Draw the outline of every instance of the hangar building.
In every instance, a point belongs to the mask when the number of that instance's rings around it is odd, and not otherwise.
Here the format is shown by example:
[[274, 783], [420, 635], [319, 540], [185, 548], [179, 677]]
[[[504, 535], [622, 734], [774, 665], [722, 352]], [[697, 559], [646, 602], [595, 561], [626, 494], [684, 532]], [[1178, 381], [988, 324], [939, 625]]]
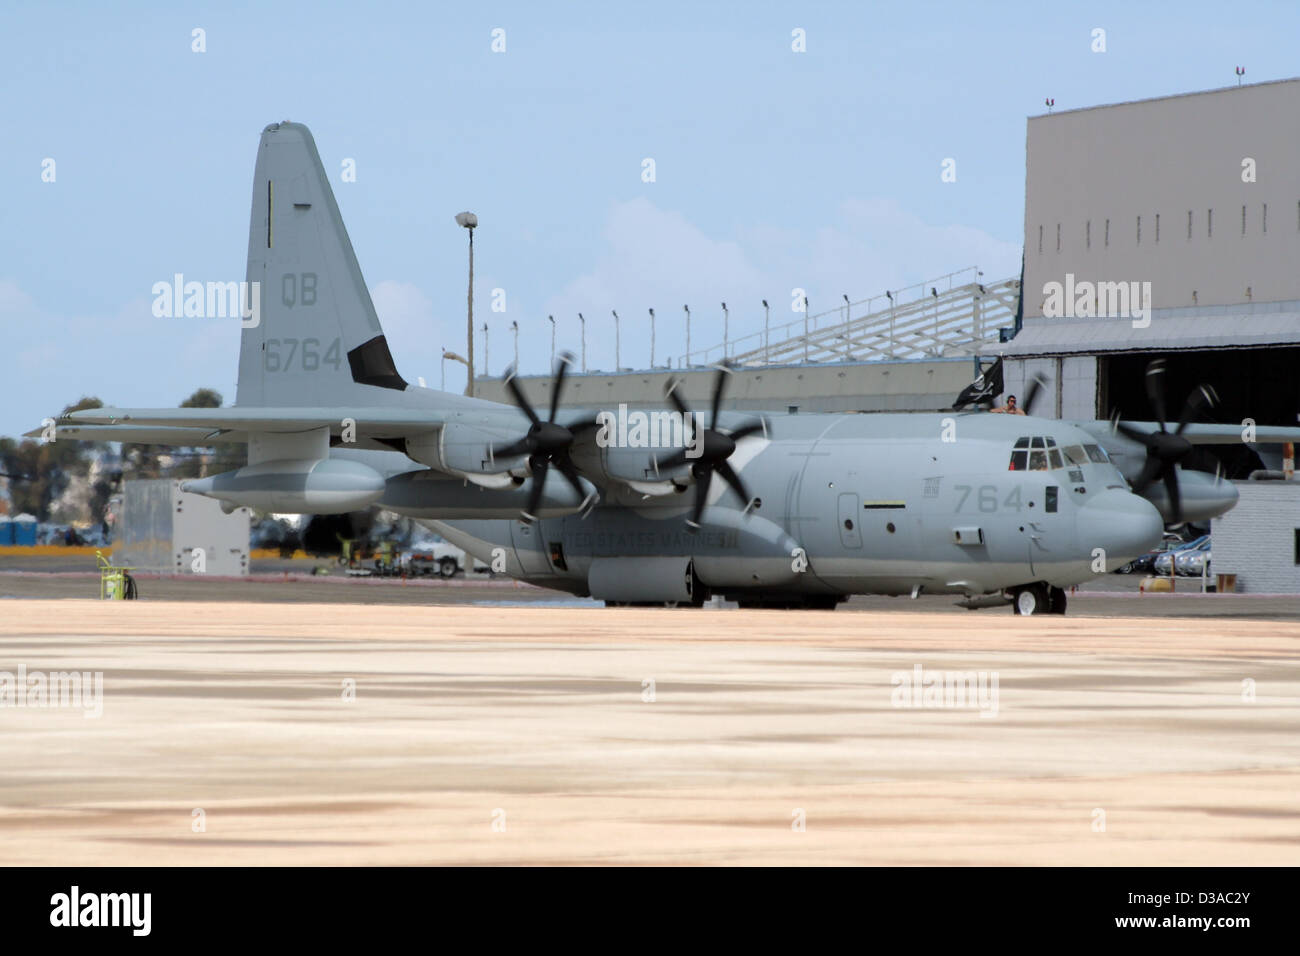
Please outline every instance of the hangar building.
[[[1176, 419], [1186, 395], [1200, 382], [1213, 385], [1221, 401], [1211, 415], [1222, 423], [1253, 417], [1258, 424], [1295, 425], [1300, 407], [1300, 128], [1300, 78], [1042, 115], [1028, 119], [1022, 326], [1015, 338], [984, 353], [1004, 356], [1007, 391], [1022, 389], [1027, 378], [1040, 373], [1049, 384], [1037, 413], [1068, 418], [1106, 418], [1116, 409], [1126, 418], [1149, 419], [1154, 415], [1144, 391], [1144, 368], [1154, 356], [1167, 359], [1168, 414]], [[1242, 478], [1257, 463], [1244, 449], [1228, 447], [1228, 474]]]

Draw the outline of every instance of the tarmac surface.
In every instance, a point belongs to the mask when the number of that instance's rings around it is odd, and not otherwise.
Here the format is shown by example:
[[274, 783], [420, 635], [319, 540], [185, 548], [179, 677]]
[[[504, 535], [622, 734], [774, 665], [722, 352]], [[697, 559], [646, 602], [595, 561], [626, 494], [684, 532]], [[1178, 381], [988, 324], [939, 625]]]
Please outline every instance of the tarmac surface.
[[[0, 861], [11, 864], [884, 864], [1293, 865], [1300, 861], [1300, 624], [1293, 599], [1187, 595], [1077, 594], [1068, 617], [1016, 617], [1007, 609], [962, 612], [946, 600], [868, 599], [831, 612], [617, 609], [505, 583], [141, 580], [144, 601], [49, 600], [71, 580], [82, 594], [96, 582], [79, 576], [0, 574], [0, 672], [102, 672], [102, 698], [59, 707], [0, 705]], [[207, 599], [165, 600], [171, 587], [205, 587]], [[14, 598], [15, 582], [47, 592], [42, 599]]]

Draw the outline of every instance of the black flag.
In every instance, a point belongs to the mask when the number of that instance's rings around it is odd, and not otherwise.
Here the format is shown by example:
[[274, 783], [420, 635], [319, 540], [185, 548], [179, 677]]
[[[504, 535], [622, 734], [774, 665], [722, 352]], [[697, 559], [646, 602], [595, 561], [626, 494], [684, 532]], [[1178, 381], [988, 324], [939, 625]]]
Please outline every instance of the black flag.
[[1000, 356], [992, 366], [985, 371], [970, 385], [965, 388], [956, 399], [953, 407], [956, 411], [970, 404], [990, 404], [1004, 389], [1002, 361]]

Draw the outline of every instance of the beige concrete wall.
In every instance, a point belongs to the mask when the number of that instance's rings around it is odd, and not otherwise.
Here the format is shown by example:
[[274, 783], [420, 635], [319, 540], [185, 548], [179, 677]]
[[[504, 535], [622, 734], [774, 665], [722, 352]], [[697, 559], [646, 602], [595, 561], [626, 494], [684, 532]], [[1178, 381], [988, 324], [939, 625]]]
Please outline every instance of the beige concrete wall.
[[[1043, 286], [1072, 272], [1078, 281], [1150, 281], [1153, 308], [1222, 305], [1300, 300], [1300, 79], [1037, 116], [1028, 121], [1025, 235], [1025, 317], [1042, 316]], [[1256, 182], [1243, 182], [1243, 159], [1255, 160]], [[1188, 239], [1188, 212], [1192, 213], [1192, 232]], [[1247, 207], [1243, 235], [1241, 207]]]
[[[972, 359], [964, 358], [958, 360], [854, 363], [737, 369], [727, 389], [726, 409], [784, 411], [795, 405], [800, 412], [882, 411], [936, 411], [949, 408], [956, 395], [976, 377]], [[682, 378], [685, 398], [695, 409], [706, 411], [716, 372], [711, 369], [681, 371], [665, 369], [635, 373], [571, 375], [566, 383], [563, 405], [614, 409], [621, 402], [633, 406], [663, 407], [665, 384], [673, 377]], [[550, 378], [520, 376], [526, 393], [538, 408], [549, 404]], [[476, 396], [496, 401], [511, 402], [500, 380], [477, 380]]]

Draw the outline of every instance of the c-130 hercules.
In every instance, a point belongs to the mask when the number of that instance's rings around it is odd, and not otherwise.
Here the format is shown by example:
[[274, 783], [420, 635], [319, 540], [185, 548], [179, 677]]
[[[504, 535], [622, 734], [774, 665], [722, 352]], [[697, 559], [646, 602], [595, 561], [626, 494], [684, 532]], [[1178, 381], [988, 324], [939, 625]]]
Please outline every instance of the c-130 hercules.
[[[618, 604], [700, 605], [713, 594], [754, 606], [831, 608], [851, 594], [955, 594], [971, 608], [1011, 602], [1016, 614], [1065, 613], [1065, 588], [1113, 570], [1157, 544], [1167, 519], [1203, 518], [1229, 510], [1237, 498], [1232, 485], [1175, 467], [1194, 441], [1240, 440], [1236, 428], [1183, 424], [1181, 436], [1145, 440], [1151, 447], [1131, 464], [1151, 499], [1135, 494], [1105, 449], [1130, 453], [1141, 446], [1116, 436], [1110, 422], [1079, 423], [976, 412], [936, 414], [739, 414], [719, 410], [726, 371], [720, 372], [708, 414], [696, 418], [670, 387], [672, 411], [658, 419], [676, 428], [678, 449], [630, 447], [591, 410], [559, 408], [564, 362], [544, 421], [511, 378], [517, 407], [409, 385], [397, 371], [308, 127], [285, 121], [263, 130], [256, 163], [246, 278], [263, 289], [259, 324], [242, 330], [236, 405], [217, 409], [97, 409], [75, 412], [57, 426], [57, 438], [199, 446], [228, 441], [247, 444], [247, 466], [184, 487], [234, 506], [317, 514], [344, 513], [377, 505], [414, 519], [517, 579]], [[1297, 440], [1300, 429], [1260, 429], [1259, 441]], [[1165, 431], [1163, 422], [1126, 425], [1138, 438]]]

